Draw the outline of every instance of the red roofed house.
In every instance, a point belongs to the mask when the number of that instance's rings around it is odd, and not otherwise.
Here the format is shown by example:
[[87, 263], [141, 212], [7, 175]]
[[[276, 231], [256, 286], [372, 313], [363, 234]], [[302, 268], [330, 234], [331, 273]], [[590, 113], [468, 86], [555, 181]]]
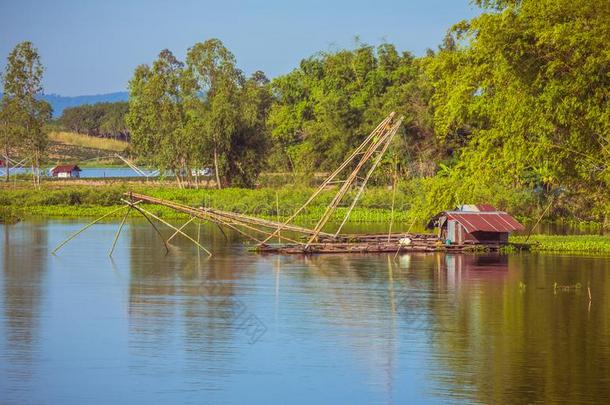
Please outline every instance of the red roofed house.
[[445, 243], [458, 244], [490, 244], [495, 245], [508, 243], [508, 237], [511, 232], [525, 229], [522, 225], [511, 216], [505, 212], [496, 210], [493, 206], [485, 204], [486, 205], [464, 205], [453, 211], [445, 211], [438, 214], [429, 221], [428, 228], [431, 229], [437, 227], [439, 231], [439, 236]]
[[51, 171], [52, 177], [65, 178], [79, 178], [81, 170], [77, 165], [59, 165], [54, 167]]

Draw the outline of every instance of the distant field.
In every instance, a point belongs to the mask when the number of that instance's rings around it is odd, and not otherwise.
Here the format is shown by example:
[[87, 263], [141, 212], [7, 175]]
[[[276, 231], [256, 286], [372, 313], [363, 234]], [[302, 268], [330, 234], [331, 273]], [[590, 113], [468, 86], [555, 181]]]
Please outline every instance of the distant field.
[[51, 132], [49, 135], [49, 139], [53, 142], [59, 143], [61, 144], [77, 146], [87, 148], [119, 152], [123, 151], [130, 145], [126, 142], [112, 139], [100, 138], [69, 132]]
[[47, 154], [47, 159], [46, 163], [51, 165], [60, 164], [76, 163], [82, 166], [111, 166], [124, 164], [119, 160], [111, 155], [122, 152], [130, 145], [126, 142], [110, 139], [98, 138], [71, 132], [50, 132], [49, 137], [50, 144]]

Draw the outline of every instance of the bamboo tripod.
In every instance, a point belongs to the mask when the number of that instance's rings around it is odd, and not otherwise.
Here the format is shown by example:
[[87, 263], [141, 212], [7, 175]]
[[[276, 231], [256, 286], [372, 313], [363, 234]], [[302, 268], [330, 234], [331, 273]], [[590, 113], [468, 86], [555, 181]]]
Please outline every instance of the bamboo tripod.
[[[377, 153], [372, 165], [367, 172], [342, 222], [332, 237], [336, 239], [362, 194], [370, 177], [380, 163], [383, 156], [401, 125], [404, 117], [394, 120], [396, 113], [392, 112], [369, 134], [365, 140], [316, 190], [303, 205], [296, 210], [293, 214], [262, 242], [263, 245], [270, 239], [289, 227], [291, 222], [331, 183], [342, 183], [342, 185], [318, 222], [304, 245], [307, 249], [319, 236], [323, 234], [322, 230], [338, 206], [357, 179], [365, 164]], [[359, 156], [361, 156], [355, 167], [345, 180], [334, 180]]]
[[[200, 244], [199, 240], [195, 240], [182, 230], [196, 218], [192, 217], [184, 224], [178, 228], [157, 216], [153, 213], [138, 205], [143, 201], [132, 201], [121, 199], [124, 205], [107, 213], [84, 226], [64, 240], [51, 252], [55, 255], [57, 251], [86, 230], [105, 218], [122, 210], [126, 209], [113, 240], [110, 250], [108, 254], [111, 258], [114, 251], [121, 232], [129, 215], [132, 210], [139, 212], [150, 224], [161, 239], [164, 245], [166, 254], [170, 252], [168, 243], [178, 235], [181, 235], [190, 241], [201, 250], [211, 256], [211, 252]], [[152, 219], [158, 220], [157, 221], [175, 231], [170, 237], [166, 239]]]

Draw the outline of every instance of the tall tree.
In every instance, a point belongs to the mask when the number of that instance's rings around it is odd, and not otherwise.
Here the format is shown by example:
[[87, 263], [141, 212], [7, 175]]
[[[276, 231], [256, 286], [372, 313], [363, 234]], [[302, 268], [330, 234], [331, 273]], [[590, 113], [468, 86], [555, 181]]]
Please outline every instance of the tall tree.
[[190, 99], [194, 96], [194, 82], [182, 63], [168, 50], [163, 50], [152, 66], [142, 65], [137, 68], [133, 77], [129, 84], [130, 93], [129, 110], [126, 120], [130, 130], [133, 145], [137, 153], [148, 159], [160, 169], [172, 171], [181, 187], [186, 185], [186, 181], [190, 178], [193, 146], [187, 132], [188, 122], [188, 116], [186, 108]]
[[11, 101], [8, 97], [4, 96], [0, 103], [0, 144], [2, 147], [2, 154], [0, 160], [4, 166], [5, 172], [5, 181], [10, 181], [10, 170], [11, 162], [10, 160], [14, 150], [19, 143], [19, 138], [15, 127], [14, 116], [14, 110], [15, 103]]
[[269, 81], [262, 71], [257, 71], [244, 82], [240, 90], [239, 109], [239, 119], [237, 128], [231, 137], [231, 146], [227, 154], [227, 168], [224, 175], [229, 179], [231, 186], [254, 187], [259, 174], [266, 165], [266, 160], [269, 143], [266, 124], [266, 120], [272, 102], [272, 98], [269, 88]]
[[[13, 146], [19, 147], [30, 160], [33, 172], [34, 184], [39, 186], [40, 180], [40, 166], [42, 158], [47, 146], [48, 141], [44, 126], [51, 118], [52, 111], [50, 105], [44, 101], [36, 99], [38, 95], [42, 93], [42, 77], [44, 70], [38, 53], [31, 42], [26, 41], [19, 44], [13, 49], [9, 55], [3, 81], [4, 92], [2, 105], [4, 118], [3, 122], [6, 128], [3, 132], [13, 132], [2, 139], [7, 141], [4, 146], [7, 153]], [[16, 138], [18, 143], [14, 144]]]
[[227, 180], [224, 175], [228, 165], [227, 155], [231, 147], [231, 136], [238, 130], [239, 120], [240, 86], [243, 80], [243, 74], [235, 65], [235, 56], [217, 39], [211, 39], [202, 43], [198, 43], [189, 49], [187, 56], [187, 63], [190, 71], [197, 82], [199, 92], [204, 96], [199, 105], [199, 113], [197, 117], [203, 122], [198, 126], [202, 131], [204, 149], [200, 151], [205, 155], [207, 150], [211, 150], [215, 171], [217, 187], [221, 188]]

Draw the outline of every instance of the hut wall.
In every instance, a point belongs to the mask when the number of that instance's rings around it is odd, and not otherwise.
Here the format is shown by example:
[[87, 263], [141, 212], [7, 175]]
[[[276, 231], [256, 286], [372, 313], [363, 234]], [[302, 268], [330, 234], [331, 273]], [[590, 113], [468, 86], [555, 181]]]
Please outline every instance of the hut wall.
[[508, 243], [508, 238], [509, 234], [506, 232], [473, 232], [471, 235], [474, 240], [480, 243]]
[[454, 220], [448, 220], [447, 223], [447, 231], [445, 240], [446, 239], [447, 239], [451, 241], [451, 243], [459, 243], [457, 240], [457, 235], [458, 233], [456, 228], [460, 226], [458, 222]]

